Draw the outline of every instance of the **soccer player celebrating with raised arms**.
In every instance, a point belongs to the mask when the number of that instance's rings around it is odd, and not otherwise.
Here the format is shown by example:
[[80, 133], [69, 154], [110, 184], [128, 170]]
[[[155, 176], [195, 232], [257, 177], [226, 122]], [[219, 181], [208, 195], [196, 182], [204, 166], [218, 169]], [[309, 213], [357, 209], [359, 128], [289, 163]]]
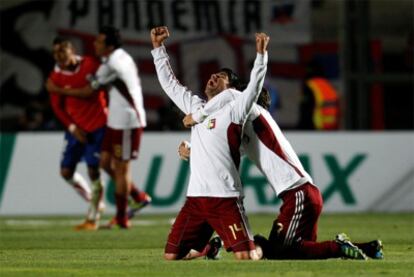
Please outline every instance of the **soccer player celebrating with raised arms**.
[[[90, 202], [90, 207], [88, 212], [86, 221], [82, 224], [76, 227], [76, 229], [86, 229], [95, 230], [97, 227], [97, 222], [100, 215], [98, 211], [104, 207], [102, 199], [103, 193], [103, 187], [100, 178], [99, 163], [99, 159], [107, 118], [107, 105], [104, 91], [101, 90], [87, 98], [80, 98], [68, 96], [62, 96], [54, 93], [56, 86], [61, 88], [68, 87], [76, 88], [85, 86], [87, 83], [87, 76], [95, 73], [100, 64], [99, 61], [91, 57], [81, 56], [76, 55], [75, 50], [72, 44], [69, 40], [57, 37], [53, 43], [53, 56], [56, 62], [55, 69], [51, 72], [47, 88], [50, 93], [50, 99], [52, 108], [57, 117], [67, 129], [65, 136], [65, 143], [61, 161], [61, 167], [60, 171], [61, 175], [86, 201]], [[92, 192], [87, 181], [76, 170], [77, 165], [83, 156], [88, 166], [88, 174], [92, 184]]]
[[[240, 156], [239, 150], [242, 126], [247, 117], [253, 104], [257, 99], [262, 87], [267, 67], [267, 46], [270, 39], [265, 33], [258, 33], [256, 37], [256, 57], [252, 71], [250, 81], [242, 96], [212, 115], [205, 123], [194, 126], [191, 131], [192, 148], [190, 162], [190, 177], [186, 200], [173, 225], [168, 238], [164, 254], [165, 259], [170, 260], [193, 258], [190, 249], [201, 253], [215, 230], [222, 239], [228, 251], [233, 251], [236, 259], [257, 259], [257, 255], [242, 202], [242, 186], [238, 171]], [[159, 81], [163, 89], [176, 105], [186, 114], [192, 113], [204, 106], [205, 102], [178, 82], [171, 67], [166, 49], [163, 43], [169, 36], [168, 27], [157, 27], [151, 30], [151, 39], [153, 47], [152, 53]], [[205, 87], [205, 93], [207, 97], [207, 103], [214, 105], [222, 93], [234, 88], [232, 71], [228, 70], [222, 70], [211, 76]]]

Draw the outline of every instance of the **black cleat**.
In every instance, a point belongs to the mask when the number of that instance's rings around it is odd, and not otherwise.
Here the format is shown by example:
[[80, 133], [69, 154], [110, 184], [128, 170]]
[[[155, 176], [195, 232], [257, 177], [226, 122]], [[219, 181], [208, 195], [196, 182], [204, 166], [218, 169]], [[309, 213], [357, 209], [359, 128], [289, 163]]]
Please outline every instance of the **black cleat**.
[[376, 240], [361, 244], [359, 246], [365, 254], [369, 257], [373, 259], [384, 259], [383, 250], [383, 245], [381, 240]]
[[220, 257], [220, 251], [223, 245], [222, 240], [219, 238], [221, 237], [215, 236], [217, 237], [213, 237], [209, 242], [210, 248], [206, 254], [205, 258], [211, 260], [218, 260]]
[[268, 253], [269, 241], [263, 236], [259, 234], [254, 236], [254, 242], [256, 246], [257, 247], [255, 248], [260, 247], [262, 251], [262, 255], [261, 259], [264, 259], [268, 258]]

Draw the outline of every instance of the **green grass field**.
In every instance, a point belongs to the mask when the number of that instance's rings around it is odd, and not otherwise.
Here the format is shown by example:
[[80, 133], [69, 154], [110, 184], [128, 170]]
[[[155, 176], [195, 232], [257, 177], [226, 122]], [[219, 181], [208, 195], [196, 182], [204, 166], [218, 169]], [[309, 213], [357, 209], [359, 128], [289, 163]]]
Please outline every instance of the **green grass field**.
[[[303, 261], [234, 261], [232, 254], [222, 252], [222, 258], [217, 261], [200, 260], [168, 262], [163, 260], [163, 249], [170, 225], [171, 215], [142, 215], [134, 221], [135, 225], [131, 230], [102, 230], [95, 232], [75, 232], [71, 228], [82, 220], [77, 217], [0, 217], [0, 276], [163, 276], [318, 276], [414, 276], [414, 214], [325, 214], [320, 219], [318, 240], [332, 239], [338, 232], [345, 232], [355, 241], [366, 241], [376, 238], [383, 239], [385, 259], [362, 261], [336, 259]], [[257, 215], [251, 214], [250, 221], [254, 232], [267, 234], [274, 215]]]

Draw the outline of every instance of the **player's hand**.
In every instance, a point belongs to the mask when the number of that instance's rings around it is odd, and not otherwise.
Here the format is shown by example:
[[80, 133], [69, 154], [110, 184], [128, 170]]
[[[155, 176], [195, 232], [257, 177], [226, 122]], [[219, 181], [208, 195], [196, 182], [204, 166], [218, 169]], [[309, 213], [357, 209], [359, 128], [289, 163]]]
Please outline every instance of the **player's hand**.
[[165, 26], [159, 26], [161, 27], [156, 27], [151, 30], [151, 39], [153, 46], [153, 48], [157, 48], [161, 46], [163, 44], [164, 40], [168, 38], [169, 36], [169, 32], [167, 27]]
[[184, 125], [186, 128], [190, 128], [195, 125], [197, 124], [197, 122], [193, 120], [192, 115], [193, 114], [189, 114], [185, 116], [182, 121]]
[[186, 142], [184, 141], [182, 141], [179, 146], [178, 151], [178, 152], [180, 159], [187, 161], [189, 160], [190, 155], [190, 151], [191, 151], [189, 147], [188, 147]]
[[73, 124], [71, 124], [71, 126], [69, 128], [69, 132], [80, 142], [86, 144], [87, 142], [87, 137], [85, 131], [84, 131], [80, 128], [77, 126]]
[[256, 49], [257, 53], [263, 54], [266, 52], [267, 48], [270, 38], [269, 36], [264, 33], [256, 33]]

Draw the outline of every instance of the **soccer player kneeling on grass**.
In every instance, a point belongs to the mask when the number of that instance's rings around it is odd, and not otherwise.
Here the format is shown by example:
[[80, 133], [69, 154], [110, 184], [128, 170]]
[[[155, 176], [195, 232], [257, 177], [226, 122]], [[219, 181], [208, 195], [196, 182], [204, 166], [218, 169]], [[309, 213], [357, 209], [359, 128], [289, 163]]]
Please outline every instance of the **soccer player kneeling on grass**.
[[[267, 48], [269, 37], [263, 33], [258, 33], [256, 37], [256, 57], [252, 71], [250, 81], [244, 93], [230, 105], [215, 113], [208, 122], [194, 126], [191, 131], [192, 150], [190, 160], [190, 177], [186, 201], [178, 215], [171, 229], [165, 249], [164, 257], [168, 260], [185, 259], [194, 258], [189, 250], [194, 249], [199, 253], [203, 252], [214, 231], [223, 239], [224, 245], [228, 251], [233, 251], [236, 259], [256, 259], [257, 255], [242, 201], [242, 186], [238, 170], [240, 159], [240, 137], [243, 123], [246, 119], [253, 104], [259, 96], [263, 83], [267, 67]], [[186, 114], [192, 113], [204, 106], [206, 102], [179, 83], [171, 67], [166, 49], [162, 42], [169, 36], [168, 27], [158, 27], [151, 30], [151, 39], [153, 47], [152, 53], [159, 81], [163, 89], [176, 105]], [[233, 90], [235, 86], [232, 72], [228, 70], [223, 70], [211, 75], [204, 91], [207, 97], [207, 103], [214, 105], [225, 91]]]
[[[304, 169], [297, 155], [277, 124], [267, 110], [270, 104], [270, 97], [267, 90], [263, 88], [257, 104], [254, 105], [244, 128], [242, 147], [248, 158], [254, 163], [267, 179], [273, 190], [283, 203], [278, 217], [274, 222], [268, 239], [260, 235], [255, 235], [255, 242], [262, 250], [265, 259], [323, 259], [340, 257], [354, 259], [366, 259], [366, 256], [376, 259], [383, 259], [382, 242], [377, 240], [366, 243], [351, 243], [350, 239], [344, 234], [337, 235], [334, 241], [316, 242], [317, 236], [317, 222], [321, 213], [323, 204], [321, 193], [310, 176]], [[183, 121], [186, 127], [194, 126], [195, 122], [201, 122], [196, 125], [203, 124], [216, 112], [244, 95], [236, 91], [225, 91], [220, 98], [220, 102], [213, 106], [208, 103], [201, 109], [185, 117]], [[181, 144], [179, 150], [180, 156], [186, 159], [186, 155], [190, 153], [188, 149], [184, 151], [185, 145]]]

